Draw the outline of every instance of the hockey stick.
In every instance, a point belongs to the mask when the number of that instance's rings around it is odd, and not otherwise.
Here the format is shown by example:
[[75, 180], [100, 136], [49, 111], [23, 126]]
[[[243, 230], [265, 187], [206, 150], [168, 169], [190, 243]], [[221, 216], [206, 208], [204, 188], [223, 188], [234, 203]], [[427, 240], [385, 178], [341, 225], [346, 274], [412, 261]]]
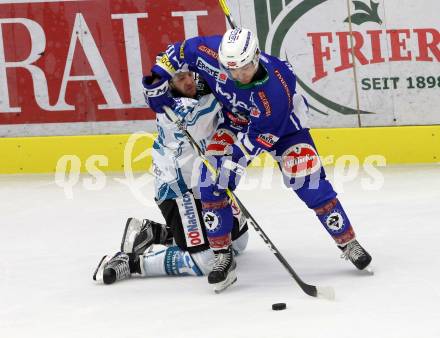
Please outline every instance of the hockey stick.
[[[333, 287], [319, 287], [305, 283], [296, 273], [280, 252], [272, 242], [238, 198], [233, 192], [228, 189], [226, 191], [231, 200], [237, 203], [244, 215], [255, 230], [289, 273], [307, 295], [315, 297], [319, 297], [333, 300], [335, 296]], [[204, 164], [213, 175], [217, 175], [215, 168], [211, 165], [205, 156], [204, 153], [198, 144], [191, 135], [185, 128], [181, 121], [171, 108], [164, 106], [164, 110], [168, 118], [175, 123], [180, 130], [186, 137], [191, 145], [196, 151]]]
[[219, 4], [223, 11], [231, 27], [235, 29], [237, 26], [232, 16], [229, 8], [226, 2], [226, 0], [219, 0]]

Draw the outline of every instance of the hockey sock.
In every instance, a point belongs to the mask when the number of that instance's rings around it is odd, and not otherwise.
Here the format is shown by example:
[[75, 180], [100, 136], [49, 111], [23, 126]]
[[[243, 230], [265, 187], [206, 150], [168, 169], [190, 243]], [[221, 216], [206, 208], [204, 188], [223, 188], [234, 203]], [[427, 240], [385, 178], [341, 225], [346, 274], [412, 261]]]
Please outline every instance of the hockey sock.
[[231, 234], [230, 233], [223, 235], [214, 237], [208, 236], [208, 238], [211, 249], [216, 250], [224, 250], [228, 249], [231, 245]]
[[228, 202], [226, 197], [217, 201], [202, 201], [203, 215], [203, 219], [207, 232], [208, 238], [213, 237], [218, 237], [226, 235], [231, 233], [233, 226], [233, 214], [231, 206]]
[[325, 204], [319, 207], [314, 209], [320, 221], [328, 232], [333, 238], [338, 245], [343, 245], [354, 239], [355, 239], [355, 234], [350, 222], [341, 204], [336, 197]]
[[186, 251], [182, 251], [178, 246], [173, 246], [154, 252], [154, 251], [141, 256], [140, 269], [141, 267], [141, 274], [146, 277], [171, 275], [175, 275], [186, 276], [184, 275], [203, 276], [202, 272], [192, 258], [191, 254]]

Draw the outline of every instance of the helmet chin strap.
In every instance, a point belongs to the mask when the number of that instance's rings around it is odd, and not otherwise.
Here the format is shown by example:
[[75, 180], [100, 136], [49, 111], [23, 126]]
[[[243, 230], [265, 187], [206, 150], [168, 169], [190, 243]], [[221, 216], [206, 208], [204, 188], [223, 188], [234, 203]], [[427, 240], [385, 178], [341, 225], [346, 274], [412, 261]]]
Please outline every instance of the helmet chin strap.
[[260, 51], [258, 47], [255, 54], [255, 55], [252, 61], [256, 67], [258, 67], [260, 56]]

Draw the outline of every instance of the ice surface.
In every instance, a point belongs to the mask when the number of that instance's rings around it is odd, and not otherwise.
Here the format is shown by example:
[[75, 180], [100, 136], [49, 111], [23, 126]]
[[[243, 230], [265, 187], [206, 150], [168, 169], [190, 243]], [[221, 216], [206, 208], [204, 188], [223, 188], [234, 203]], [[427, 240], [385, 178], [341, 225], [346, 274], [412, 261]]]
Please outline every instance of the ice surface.
[[[143, 205], [126, 186], [115, 180], [118, 176], [108, 176], [104, 190], [92, 191], [79, 184], [73, 188], [72, 199], [67, 198], [62, 189], [54, 183], [53, 176], [0, 176], [0, 337], [103, 337], [107, 338], [152, 337], [241, 337], [362, 338], [383, 337], [389, 338], [440, 337], [440, 220], [440, 165], [388, 166], [381, 169], [384, 179], [383, 188], [366, 191], [362, 183], [368, 176], [364, 173], [351, 182], [344, 185], [340, 198], [351, 219], [361, 243], [373, 256], [374, 276], [362, 275], [349, 263], [339, 258], [340, 252], [314, 216], [293, 193], [279, 186], [279, 176], [269, 190], [265, 184], [250, 190], [242, 183], [237, 194], [295, 270], [306, 282], [322, 286], [334, 286], [336, 293], [336, 301], [315, 299], [305, 295], [252, 229], [247, 252], [238, 258], [238, 281], [221, 295], [214, 294], [204, 278], [189, 277], [135, 278], [108, 286], [93, 284], [92, 273], [101, 257], [115, 252], [119, 246], [126, 218], [132, 216], [163, 221], [159, 211], [154, 205]], [[271, 304], [286, 301], [287, 309], [283, 311], [271, 311]], [[253, 169], [244, 183], [261, 178], [261, 170]], [[151, 181], [141, 189], [148, 200], [153, 195]]]

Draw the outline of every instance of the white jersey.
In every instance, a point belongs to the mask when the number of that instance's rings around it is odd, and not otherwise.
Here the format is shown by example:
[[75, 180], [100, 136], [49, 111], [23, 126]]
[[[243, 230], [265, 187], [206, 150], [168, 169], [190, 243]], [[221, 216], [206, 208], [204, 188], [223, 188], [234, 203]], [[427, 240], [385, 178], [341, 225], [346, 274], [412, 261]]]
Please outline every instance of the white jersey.
[[[201, 162], [196, 153], [184, 135], [174, 123], [168, 119], [165, 114], [157, 114], [156, 123], [157, 121], [158, 136], [153, 145], [152, 155], [153, 161], [153, 172], [155, 176], [155, 198], [159, 203], [166, 199], [174, 199], [180, 196], [197, 185]], [[187, 98], [179, 98], [175, 99], [177, 105], [174, 111], [183, 120], [187, 130], [199, 145], [204, 152], [207, 144], [211, 139], [222, 120], [221, 106], [212, 94], [203, 96], [198, 100]]]

